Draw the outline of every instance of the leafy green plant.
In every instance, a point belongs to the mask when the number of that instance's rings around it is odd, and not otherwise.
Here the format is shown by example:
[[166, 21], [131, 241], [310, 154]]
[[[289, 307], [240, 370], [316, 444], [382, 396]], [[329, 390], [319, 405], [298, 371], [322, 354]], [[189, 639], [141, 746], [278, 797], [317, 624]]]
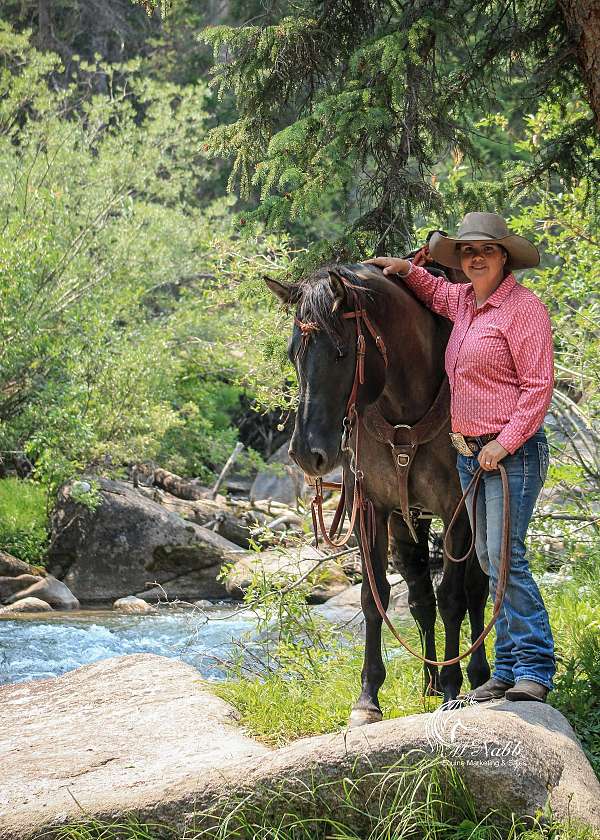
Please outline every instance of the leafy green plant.
[[285, 246], [279, 239], [257, 233], [240, 240], [230, 217], [230, 199], [201, 200], [204, 184], [211, 178], [200, 140], [205, 131], [207, 90], [203, 83], [179, 87], [149, 78], [137, 60], [117, 65], [94, 63], [94, 74], [102, 72], [111, 96], [92, 95], [75, 81], [61, 88], [51, 81], [61, 69], [59, 56], [39, 53], [27, 38], [0, 21], [0, 55], [4, 68], [0, 82], [0, 195], [4, 220], [0, 232], [0, 447], [25, 451], [35, 466], [34, 476], [53, 492], [58, 485], [91, 466], [113, 467], [131, 461], [161, 458], [163, 466], [207, 479], [220, 468], [236, 441], [235, 417], [242, 393], [252, 398], [246, 377], [259, 352], [246, 337], [265, 309], [253, 298], [266, 264], [279, 268], [287, 262]]
[[32, 481], [13, 478], [0, 479], [0, 548], [26, 562], [33, 564], [42, 564], [49, 541], [46, 507], [46, 494], [41, 486]]
[[102, 496], [98, 482], [94, 481], [75, 481], [71, 484], [70, 491], [70, 498], [77, 503], [82, 505], [91, 512], [94, 512], [102, 502]]
[[545, 590], [544, 595], [549, 611], [557, 652], [558, 671], [555, 680], [555, 689], [549, 696], [549, 702], [563, 713], [573, 727], [596, 773], [600, 779], [600, 579], [597, 564], [599, 553], [595, 552], [596, 565], [592, 561], [588, 568], [575, 566], [573, 579]]

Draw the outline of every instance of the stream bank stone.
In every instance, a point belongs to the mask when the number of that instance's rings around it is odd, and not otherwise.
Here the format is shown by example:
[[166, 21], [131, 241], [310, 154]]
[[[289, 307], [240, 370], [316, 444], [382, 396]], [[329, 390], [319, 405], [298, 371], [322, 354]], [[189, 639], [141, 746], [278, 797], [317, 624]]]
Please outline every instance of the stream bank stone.
[[126, 597], [118, 599], [114, 602], [112, 609], [119, 612], [129, 614], [153, 614], [157, 612], [157, 608], [144, 600], [135, 596], [126, 596]]
[[[53, 609], [64, 610], [75, 610], [80, 608], [79, 601], [74, 596], [68, 587], [62, 582], [58, 580], [53, 576], [48, 574], [44, 577], [33, 582], [25, 588], [20, 588], [17, 592], [7, 599], [8, 603], [13, 603], [18, 600], [30, 597], [38, 598], [49, 604]], [[29, 576], [21, 576], [24, 578]]]
[[[458, 769], [480, 809], [512, 810], [521, 817], [550, 805], [557, 820], [569, 818], [600, 829], [600, 786], [569, 724], [559, 712], [546, 704], [499, 701], [447, 713], [420, 714], [297, 741], [281, 749], [271, 749], [250, 738], [236, 723], [237, 715], [228, 704], [211, 694], [192, 666], [154, 655], [134, 655], [105, 660], [56, 678], [0, 687], [0, 705], [11, 726], [0, 729], [0, 840], [38, 840], [52, 827], [86, 819], [122, 820], [130, 814], [147, 823], [162, 823], [181, 830], [194, 824], [198, 811], [228, 812], [239, 799], [250, 796], [255, 808], [290, 810], [290, 801], [301, 816], [314, 817], [315, 803], [305, 792], [319, 782], [328, 782], [327, 806], [334, 818], [343, 801], [342, 779], [358, 779], [360, 802], [377, 805], [378, 795], [369, 796], [382, 779], [376, 773], [399, 763], [411, 765], [438, 754]], [[335, 795], [337, 779], [341, 781], [339, 798]]]
[[65, 583], [82, 603], [89, 606], [111, 604], [119, 598], [142, 592], [154, 583], [161, 584], [168, 599], [224, 598], [227, 594], [224, 586], [217, 578], [223, 563], [232, 562], [245, 553], [241, 548], [206, 528], [188, 521], [149, 498], [127, 482], [97, 478], [102, 504], [93, 512], [71, 498], [70, 483], [61, 488], [52, 519], [52, 546], [49, 559], [49, 571]]
[[46, 602], [36, 597], [28, 597], [18, 600], [7, 606], [0, 608], [0, 616], [9, 616], [14, 614], [23, 613], [53, 612], [53, 608]]
[[[272, 576], [280, 584], [287, 580], [291, 581], [300, 579], [304, 575], [310, 572], [323, 557], [323, 553], [308, 544], [298, 548], [287, 548], [281, 547], [260, 552], [249, 552], [239, 559], [230, 569], [225, 580], [225, 584], [228, 595], [233, 598], [242, 599], [250, 585], [254, 575], [258, 573], [268, 578]], [[314, 574], [315, 580], [307, 597], [308, 603], [321, 604], [338, 595], [350, 587], [350, 582], [340, 565], [334, 560], [329, 560], [319, 565]]]

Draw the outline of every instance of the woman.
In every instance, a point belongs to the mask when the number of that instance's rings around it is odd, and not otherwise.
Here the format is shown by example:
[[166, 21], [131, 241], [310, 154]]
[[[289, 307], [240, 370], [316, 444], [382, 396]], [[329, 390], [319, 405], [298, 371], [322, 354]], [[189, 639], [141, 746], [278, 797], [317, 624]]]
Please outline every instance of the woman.
[[470, 213], [465, 216], [455, 239], [436, 231], [429, 244], [430, 257], [445, 266], [461, 269], [470, 282], [456, 285], [429, 274], [426, 269], [399, 258], [380, 257], [365, 261], [383, 268], [385, 275], [398, 275], [426, 306], [455, 323], [446, 350], [445, 364], [450, 383], [453, 442], [459, 452], [457, 466], [463, 491], [480, 465], [484, 471], [477, 506], [476, 550], [480, 564], [490, 579], [490, 594], [494, 600], [498, 577], [502, 524], [502, 485], [497, 465], [502, 460], [510, 483], [511, 567], [503, 605], [496, 622], [495, 666], [492, 678], [466, 696], [478, 702], [504, 697], [510, 700], [545, 701], [555, 672], [554, 645], [547, 612], [527, 562], [525, 543], [527, 528], [548, 469], [548, 445], [541, 425], [551, 400], [554, 379], [552, 333], [547, 309], [533, 292], [517, 283], [511, 271], [538, 265], [539, 252], [527, 239], [510, 233], [503, 218], [493, 213]]

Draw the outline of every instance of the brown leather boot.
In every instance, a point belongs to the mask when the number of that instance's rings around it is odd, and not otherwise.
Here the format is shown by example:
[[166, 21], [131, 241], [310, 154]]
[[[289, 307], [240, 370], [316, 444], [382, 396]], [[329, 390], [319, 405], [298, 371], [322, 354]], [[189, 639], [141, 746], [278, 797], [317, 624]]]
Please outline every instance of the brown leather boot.
[[507, 683], [495, 677], [492, 677], [484, 683], [461, 698], [477, 702], [484, 702], [504, 697], [506, 692], [514, 687], [512, 683]]
[[506, 691], [505, 696], [507, 700], [516, 701], [532, 701], [545, 702], [549, 690], [541, 684], [531, 680], [526, 679], [522, 679], [517, 681], [513, 687]]

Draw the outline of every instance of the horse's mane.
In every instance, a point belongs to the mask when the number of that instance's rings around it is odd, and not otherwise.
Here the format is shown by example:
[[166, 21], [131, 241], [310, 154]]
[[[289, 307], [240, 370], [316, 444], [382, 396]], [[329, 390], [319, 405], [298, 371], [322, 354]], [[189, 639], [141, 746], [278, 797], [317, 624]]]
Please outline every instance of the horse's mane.
[[329, 272], [334, 273], [349, 283], [362, 306], [380, 292], [372, 287], [367, 279], [359, 274], [356, 269], [367, 272], [383, 280], [387, 280], [380, 269], [369, 266], [333, 264], [321, 267], [294, 285], [294, 297], [300, 301], [299, 314], [300, 320], [313, 322], [336, 344], [343, 342], [343, 331], [342, 306], [333, 311], [334, 296], [330, 285]]

